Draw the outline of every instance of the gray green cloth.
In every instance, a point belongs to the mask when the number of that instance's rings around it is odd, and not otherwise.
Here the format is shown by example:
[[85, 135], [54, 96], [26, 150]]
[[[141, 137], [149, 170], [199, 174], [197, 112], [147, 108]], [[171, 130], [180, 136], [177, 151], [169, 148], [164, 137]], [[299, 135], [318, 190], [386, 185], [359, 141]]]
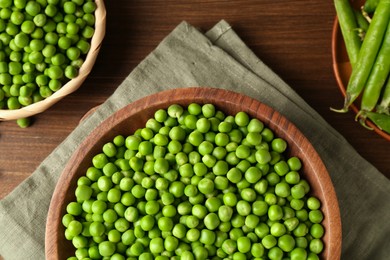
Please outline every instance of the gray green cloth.
[[83, 139], [108, 116], [131, 102], [156, 92], [173, 88], [200, 86], [207, 86], [227, 89], [246, 94], [274, 108], [296, 125], [311, 142], [325, 163], [335, 187], [341, 211], [343, 239], [342, 244], [342, 259], [390, 259], [390, 183], [388, 179], [358, 154], [347, 141], [271, 70], [244, 44], [227, 22], [221, 21], [205, 34], [184, 21], [180, 24], [135, 68], [107, 101], [94, 113], [77, 127], [42, 163], [31, 176], [0, 202], [0, 253], [6, 260], [31, 259], [44, 259], [44, 236], [47, 211], [54, 188], [65, 164]]

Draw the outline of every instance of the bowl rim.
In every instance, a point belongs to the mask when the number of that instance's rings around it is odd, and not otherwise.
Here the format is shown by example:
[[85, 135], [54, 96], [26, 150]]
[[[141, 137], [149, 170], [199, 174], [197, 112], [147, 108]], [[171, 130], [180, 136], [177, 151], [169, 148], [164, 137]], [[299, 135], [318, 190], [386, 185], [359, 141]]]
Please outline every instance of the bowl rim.
[[43, 112], [66, 96], [77, 90], [85, 80], [91, 71], [97, 58], [99, 52], [106, 32], [106, 9], [104, 4], [104, 0], [95, 0], [97, 7], [95, 11], [95, 31], [93, 36], [91, 39], [91, 46], [83, 63], [79, 70], [78, 76], [72, 79], [65, 84], [57, 91], [50, 96], [40, 101], [21, 108], [12, 110], [8, 109], [0, 109], [0, 121], [14, 120], [32, 116]]
[[[342, 94], [345, 99], [346, 93], [346, 88], [343, 82], [341, 73], [340, 72], [340, 66], [341, 62], [338, 60], [340, 56], [340, 48], [345, 48], [344, 41], [342, 35], [340, 38], [341, 32], [337, 16], [334, 19], [332, 33], [332, 56], [333, 70], [339, 90]], [[369, 127], [373, 129], [376, 133], [385, 139], [390, 141], [390, 135], [378, 128], [371, 120], [367, 118], [366, 122]], [[355, 101], [350, 107], [356, 115], [359, 111]], [[350, 64], [348, 58], [348, 62], [345, 62], [345, 64]]]
[[[206, 87], [188, 87], [167, 90], [158, 92], [139, 99], [127, 105], [114, 113], [102, 122], [82, 141], [80, 145], [75, 151], [61, 173], [53, 194], [50, 204], [46, 223], [45, 240], [45, 254], [47, 259], [58, 259], [59, 252], [58, 247], [59, 230], [64, 209], [65, 201], [60, 199], [71, 187], [62, 184], [78, 176], [77, 172], [79, 165], [83, 160], [80, 155], [84, 153], [88, 154], [93, 148], [97, 146], [97, 142], [92, 140], [98, 140], [102, 142], [101, 138], [108, 134], [114, 135], [111, 130], [122, 123], [130, 117], [142, 112], [142, 111], [153, 103], [153, 109], [157, 108], [163, 104], [165, 108], [167, 104], [179, 103], [190, 98], [195, 102], [200, 102], [205, 99], [205, 95], [211, 97], [201, 103], [212, 103], [212, 100], [218, 100], [225, 98], [223, 101], [224, 106], [236, 106], [245, 105], [245, 110], [253, 117], [258, 118], [278, 136], [283, 137], [284, 134], [289, 137], [288, 143], [289, 149], [294, 149], [293, 154], [302, 153], [306, 158], [299, 158], [304, 161], [304, 167], [312, 169], [316, 176], [312, 178], [316, 181], [318, 193], [322, 194], [321, 199], [323, 212], [325, 217], [324, 219], [329, 227], [325, 232], [324, 242], [326, 247], [327, 259], [340, 259], [342, 238], [341, 221], [339, 206], [335, 190], [327, 169], [313, 146], [294, 124], [289, 121], [281, 114], [269, 106], [259, 101], [244, 94], [223, 89]], [[112, 128], [104, 130], [100, 127], [107, 124], [113, 124]], [[303, 142], [304, 146], [298, 146], [299, 142]], [[253, 115], [261, 112], [260, 117]], [[188, 95], [188, 90], [195, 90]], [[295, 134], [294, 138], [290, 136], [291, 133]], [[307, 156], [310, 156], [311, 160], [309, 162]], [[121, 113], [126, 110], [128, 113]], [[57, 226], [52, 225], [57, 222]]]

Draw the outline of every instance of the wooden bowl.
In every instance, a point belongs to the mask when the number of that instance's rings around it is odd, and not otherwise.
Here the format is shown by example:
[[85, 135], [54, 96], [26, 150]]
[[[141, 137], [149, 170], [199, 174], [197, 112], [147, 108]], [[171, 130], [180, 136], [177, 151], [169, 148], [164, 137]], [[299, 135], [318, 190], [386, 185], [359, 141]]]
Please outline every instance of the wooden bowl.
[[41, 113], [59, 101], [66, 96], [78, 89], [87, 77], [92, 69], [95, 62], [105, 35], [106, 25], [106, 10], [103, 0], [95, 0], [97, 7], [95, 14], [95, 31], [91, 41], [91, 46], [82, 66], [80, 67], [78, 75], [76, 78], [72, 79], [62, 86], [59, 90], [55, 92], [49, 97], [43, 100], [21, 108], [13, 110], [5, 109], [0, 109], [0, 121], [14, 120], [29, 117]]
[[338, 203], [333, 185], [326, 169], [321, 159], [311, 144], [296, 127], [280, 114], [271, 108], [250, 97], [226, 90], [202, 87], [195, 87], [163, 91], [146, 97], [132, 103], [115, 113], [103, 122], [93, 131], [87, 137], [75, 152], [62, 172], [52, 198], [48, 214], [46, 229], [45, 249], [47, 259], [65, 259], [73, 250], [71, 243], [64, 238], [64, 228], [61, 222], [62, 217], [66, 212], [65, 208], [68, 203], [75, 200], [74, 192], [77, 185], [77, 179], [85, 174], [86, 170], [91, 164], [92, 157], [101, 151], [103, 144], [113, 139], [116, 135], [121, 134], [125, 136], [132, 134], [135, 130], [144, 126], [147, 120], [152, 117], [157, 109], [166, 108], [171, 104], [180, 104], [185, 106], [193, 102], [202, 104], [211, 103], [226, 114], [233, 115], [240, 111], [245, 111], [252, 117], [258, 118], [278, 136], [285, 139], [288, 143], [288, 156], [298, 156], [303, 162], [302, 176], [311, 184], [312, 194], [318, 197], [322, 203], [322, 210], [325, 216], [323, 222], [325, 229], [324, 242], [325, 246], [321, 259], [335, 260], [340, 258], [341, 250], [341, 223]]
[[[352, 69], [351, 68], [344, 41], [338, 21], [337, 16], [336, 16], [334, 21], [332, 35], [332, 51], [333, 69], [338, 86], [341, 92], [344, 97], [346, 96], [346, 87], [348, 84]], [[384, 138], [390, 141], [390, 135], [380, 129], [371, 121], [368, 118], [366, 122], [369, 127], [370, 127], [378, 134]], [[359, 98], [350, 106], [356, 115], [359, 110], [359, 106], [361, 99]], [[365, 1], [360, 0], [356, 1], [352, 1], [353, 5], [357, 8], [363, 5]]]

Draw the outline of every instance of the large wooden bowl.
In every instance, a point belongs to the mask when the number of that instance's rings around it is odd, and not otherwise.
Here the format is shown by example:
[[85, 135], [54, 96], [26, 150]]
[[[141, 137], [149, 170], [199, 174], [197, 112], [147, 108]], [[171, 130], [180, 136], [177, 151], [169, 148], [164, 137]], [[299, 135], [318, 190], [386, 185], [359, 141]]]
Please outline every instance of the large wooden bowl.
[[[333, 69], [338, 86], [340, 91], [344, 98], [346, 95], [346, 87], [348, 83], [352, 70], [341, 31], [338, 20], [336, 15], [333, 25], [332, 38], [332, 51]], [[378, 134], [390, 142], [390, 135], [380, 129], [371, 121], [367, 118], [366, 124], [371, 128]], [[350, 106], [356, 115], [359, 110], [359, 106], [361, 99], [359, 98]], [[364, 4], [365, 1], [361, 0], [357, 0], [355, 1], [351, 1], [354, 7], [357, 9]]]
[[88, 136], [73, 155], [61, 175], [54, 192], [48, 214], [46, 230], [46, 259], [64, 259], [74, 251], [70, 242], [64, 238], [64, 228], [60, 221], [65, 212], [66, 205], [76, 199], [74, 194], [78, 177], [83, 176], [90, 165], [93, 156], [101, 151], [103, 144], [112, 140], [117, 134], [129, 135], [139, 128], [144, 127], [147, 120], [152, 117], [157, 109], [166, 108], [171, 104], [187, 105], [193, 102], [200, 103], [211, 103], [226, 114], [233, 115], [240, 111], [245, 111], [252, 117], [256, 117], [273, 130], [276, 135], [285, 139], [289, 145], [288, 151], [289, 155], [299, 157], [303, 163], [302, 175], [310, 184], [312, 188], [312, 194], [318, 197], [322, 202], [322, 210], [325, 216], [323, 222], [326, 232], [323, 239], [325, 246], [321, 259], [335, 260], [340, 258], [341, 248], [341, 224], [338, 203], [333, 185], [326, 169], [318, 154], [310, 143], [297, 128], [278, 112], [254, 99], [234, 92], [212, 88], [198, 87], [169, 90], [148, 96], [128, 105], [114, 114], [103, 122]]
[[0, 109], [0, 121], [14, 120], [29, 117], [43, 112], [65, 97], [78, 89], [85, 80], [91, 71], [96, 60], [101, 47], [102, 42], [104, 38], [106, 30], [106, 10], [103, 0], [95, 0], [97, 7], [95, 11], [95, 31], [90, 43], [91, 45], [90, 49], [85, 58], [83, 63], [78, 72], [78, 76], [72, 79], [65, 84], [57, 91], [47, 98], [27, 106], [15, 110], [5, 109]]

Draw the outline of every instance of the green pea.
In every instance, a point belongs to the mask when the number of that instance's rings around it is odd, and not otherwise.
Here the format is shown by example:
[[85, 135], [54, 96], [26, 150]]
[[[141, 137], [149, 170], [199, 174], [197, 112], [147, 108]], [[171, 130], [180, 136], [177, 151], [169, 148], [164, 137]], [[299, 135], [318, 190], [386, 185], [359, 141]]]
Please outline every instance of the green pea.
[[286, 198], [290, 195], [290, 188], [289, 184], [283, 182], [279, 182], [281, 183], [276, 184], [275, 189], [275, 193], [276, 195], [281, 197]]
[[64, 73], [64, 71], [62, 70], [60, 66], [53, 66], [48, 69], [48, 74], [47, 74], [50, 78], [55, 80], [60, 79], [63, 77]]
[[43, 39], [44, 37], [44, 32], [42, 28], [39, 28], [37, 26], [31, 34], [31, 37], [34, 39]]
[[268, 255], [269, 259], [282, 259], [283, 257], [283, 251], [278, 247], [274, 247], [272, 248], [268, 251]]
[[41, 10], [41, 7], [37, 2], [33, 1], [28, 1], [25, 8], [26, 11], [29, 15], [34, 16], [38, 15]]
[[86, 247], [87, 243], [88, 243], [87, 238], [79, 235], [74, 237], [73, 236], [72, 242], [73, 246], [78, 249], [81, 248], [82, 248]]
[[299, 199], [292, 199], [290, 202], [291, 209], [292, 207], [293, 209], [299, 211], [297, 210], [301, 210], [304, 206], [304, 201]]
[[209, 212], [217, 212], [220, 207], [222, 206], [222, 202], [219, 198], [215, 197], [211, 197], [206, 200], [205, 205]]
[[270, 235], [266, 235], [263, 239], [262, 237], [262, 241], [261, 241], [264, 247], [264, 248], [269, 249], [270, 249], [276, 245], [277, 243], [277, 239], [273, 236], [269, 234]]
[[292, 260], [305, 259], [307, 258], [307, 251], [305, 249], [301, 248], [296, 248], [292, 250], [290, 255]]
[[35, 25], [39, 27], [43, 27], [46, 23], [47, 19], [46, 15], [42, 13], [41, 13], [34, 16], [33, 21]]
[[287, 218], [284, 222], [284, 224], [286, 227], [288, 231], [292, 231], [298, 226], [299, 222], [299, 220], [297, 218], [293, 217], [289, 218]]
[[259, 223], [260, 222], [260, 218], [257, 216], [253, 214], [248, 215], [245, 219], [245, 226], [252, 230], [256, 228], [256, 227]]
[[245, 178], [249, 183], [254, 184], [258, 182], [262, 176], [262, 173], [260, 169], [256, 167], [249, 167], [245, 172]]
[[66, 50], [66, 54], [67, 56], [71, 61], [76, 60], [80, 57], [81, 53], [80, 49], [76, 47], [71, 47]]
[[214, 180], [215, 185], [215, 189], [221, 190], [225, 190], [228, 186], [229, 184], [229, 182], [227, 178], [223, 176], [216, 176]]
[[86, 2], [83, 6], [83, 11], [86, 13], [91, 13], [95, 11], [97, 7], [95, 2]]
[[48, 4], [45, 9], [44, 11], [46, 15], [50, 17], [54, 17], [57, 14], [58, 10], [57, 6], [53, 4]]
[[15, 25], [21, 25], [24, 20], [24, 16], [22, 12], [17, 11], [13, 11], [11, 14], [10, 19], [11, 23], [13, 23]]
[[237, 245], [236, 241], [229, 239], [228, 239], [224, 241], [222, 245], [222, 248], [225, 253], [229, 255], [233, 254], [237, 249]]
[[20, 101], [19, 103], [18, 98], [13, 96], [14, 97], [9, 97], [7, 101], [7, 107], [12, 110], [15, 109], [19, 109], [21, 106]]
[[28, 21], [23, 21], [23, 23], [21, 25], [21, 31], [26, 34], [31, 34], [35, 29], [35, 25], [33, 21], [27, 20]]
[[304, 186], [300, 184], [298, 184], [294, 185], [291, 189], [291, 194], [294, 199], [302, 199], [305, 195], [306, 194]]
[[292, 171], [288, 172], [285, 176], [285, 179], [288, 184], [298, 184], [300, 180], [300, 176], [298, 172], [294, 171]]
[[212, 230], [216, 229], [220, 223], [220, 221], [216, 213], [210, 213], [206, 215], [204, 219], [204, 223], [207, 228], [207, 229]]
[[293, 230], [293, 234], [297, 237], [301, 237], [305, 236], [308, 232], [308, 228], [305, 223], [301, 223]]
[[308, 220], [308, 211], [304, 208], [296, 211], [296, 216], [299, 220], [303, 222]]
[[202, 219], [207, 215], [207, 208], [205, 206], [198, 204], [192, 207], [192, 214], [197, 217], [197, 218]]
[[189, 229], [186, 234], [186, 239], [187, 237], [188, 241], [192, 242], [197, 241], [200, 237], [200, 231], [197, 229], [196, 229], [192, 228], [194, 229]]
[[182, 150], [182, 145], [179, 141], [175, 140], [171, 140], [168, 144], [168, 148], [167, 146], [169, 152], [174, 155], [178, 153]]
[[249, 123], [249, 119], [250, 121], [248, 114], [244, 112], [241, 111], [236, 114], [234, 119], [236, 124], [239, 126], [247, 126]]
[[307, 207], [312, 210], [318, 210], [320, 208], [321, 204], [321, 203], [318, 198], [312, 196], [307, 199]]
[[11, 61], [8, 66], [9, 66], [8, 70], [9, 74], [13, 75], [17, 75], [21, 73], [22, 71], [22, 64], [18, 62]]
[[241, 215], [242, 216], [247, 216], [249, 215], [251, 211], [251, 207], [249, 203], [247, 201], [241, 200], [239, 202], [238, 200], [236, 207], [237, 213]]
[[259, 223], [259, 225], [254, 229], [255, 233], [258, 237], [262, 239], [263, 238], [267, 235], [269, 234], [270, 230], [269, 226], [265, 223]]
[[226, 222], [230, 221], [233, 215], [233, 209], [231, 207], [224, 205], [222, 205], [218, 210], [218, 216], [221, 222]]
[[255, 154], [256, 161], [260, 164], [266, 164], [270, 162], [272, 158], [271, 159], [271, 155], [269, 151], [262, 149], [258, 150], [257, 150]]
[[280, 182], [280, 177], [277, 173], [273, 172], [270, 173], [266, 175], [266, 180], [267, 180], [269, 185], [272, 186], [274, 186]]
[[271, 205], [268, 210], [268, 216], [270, 220], [275, 221], [282, 219], [283, 215], [283, 211], [281, 207], [278, 205]]
[[210, 130], [211, 124], [210, 120], [206, 118], [201, 118], [197, 120], [196, 125], [196, 129], [201, 133], [206, 133]]
[[314, 223], [310, 228], [310, 233], [314, 238], [318, 238], [318, 239], [323, 237], [324, 233], [325, 233], [324, 228], [321, 224], [317, 223]]
[[253, 257], [259, 258], [263, 256], [264, 254], [264, 250], [265, 252], [264, 246], [260, 243], [253, 243], [251, 249], [251, 251], [250, 251]]
[[201, 193], [206, 194], [204, 195], [211, 194], [214, 190], [214, 182], [212, 180], [205, 178], [201, 180], [198, 185], [198, 189]]
[[321, 223], [323, 219], [323, 215], [321, 211], [319, 210], [311, 210], [309, 213], [309, 220], [313, 223]]
[[172, 182], [169, 188], [169, 192], [173, 194], [176, 198], [178, 198], [184, 195], [184, 193], [185, 185], [181, 182], [177, 181], [173, 181], [175, 182]]
[[24, 33], [22, 32], [18, 34], [15, 37], [15, 44], [18, 46], [16, 47], [22, 48], [26, 47], [29, 43], [29, 37]]
[[256, 132], [249, 132], [246, 136], [246, 140], [250, 145], [255, 146], [260, 145], [262, 140], [262, 137], [260, 133]]
[[174, 251], [178, 248], [179, 242], [179, 241], [176, 237], [172, 236], [169, 236], [165, 238], [164, 242], [164, 246], [165, 250], [170, 251]]
[[67, 229], [70, 235], [72, 235], [74, 237], [78, 235], [82, 232], [82, 223], [76, 220], [71, 220], [68, 224]]
[[299, 171], [301, 169], [302, 165], [302, 164], [299, 158], [297, 157], [292, 157], [288, 159], [287, 162], [290, 168], [290, 170], [295, 171]]
[[101, 255], [105, 257], [108, 257], [114, 254], [116, 248], [114, 243], [113, 243], [109, 241], [102, 241], [98, 246], [100, 256]]
[[26, 128], [30, 126], [31, 124], [31, 119], [29, 118], [19, 118], [21, 119], [17, 119], [17, 121], [16, 121], [18, 126], [21, 128]]

